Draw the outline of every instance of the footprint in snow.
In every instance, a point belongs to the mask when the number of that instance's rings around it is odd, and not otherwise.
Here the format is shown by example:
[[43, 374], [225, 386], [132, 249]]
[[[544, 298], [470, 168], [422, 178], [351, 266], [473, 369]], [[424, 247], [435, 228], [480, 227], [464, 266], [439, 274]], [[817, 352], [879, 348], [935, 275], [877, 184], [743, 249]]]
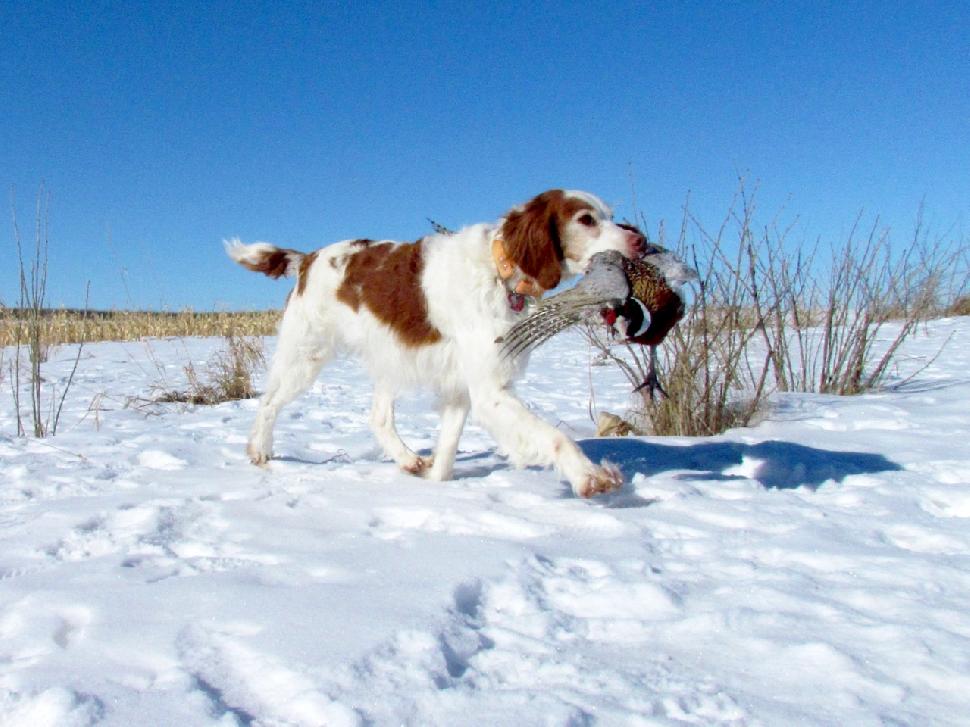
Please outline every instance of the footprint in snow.
[[466, 515], [451, 509], [439, 510], [420, 507], [387, 507], [378, 509], [371, 523], [375, 536], [387, 540], [400, 538], [406, 531], [422, 531], [426, 533], [444, 533], [449, 535], [487, 537], [504, 540], [520, 541], [547, 535], [553, 531], [552, 527], [508, 515], [487, 511]]
[[250, 629], [243, 625], [225, 624], [211, 628], [188, 627], [178, 636], [177, 647], [182, 668], [189, 674], [195, 689], [210, 702], [213, 712], [230, 716], [240, 723], [349, 726], [360, 724], [357, 716], [352, 710], [334, 701], [320, 689], [315, 676], [256, 648], [249, 642], [257, 629]]
[[161, 450], [144, 450], [138, 454], [136, 459], [138, 464], [149, 469], [162, 470], [179, 470], [184, 468], [187, 464], [187, 462]]

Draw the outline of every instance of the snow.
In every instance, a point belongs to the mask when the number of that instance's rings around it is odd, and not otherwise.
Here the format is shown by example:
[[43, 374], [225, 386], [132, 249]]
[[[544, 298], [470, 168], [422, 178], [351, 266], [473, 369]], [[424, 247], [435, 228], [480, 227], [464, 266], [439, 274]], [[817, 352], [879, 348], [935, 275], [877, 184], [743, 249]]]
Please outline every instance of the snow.
[[[158, 381], [176, 387], [185, 362], [204, 363], [220, 342], [209, 339], [87, 345], [55, 439], [16, 439], [9, 376], [0, 386], [0, 725], [345, 725], [364, 724], [613, 725], [941, 725], [970, 723], [970, 318], [936, 320], [904, 349], [900, 377], [920, 367], [952, 333], [948, 349], [912, 381], [895, 389], [851, 398], [782, 394], [760, 425], [711, 438], [595, 439], [588, 413], [591, 381], [597, 407], [622, 412], [630, 388], [614, 369], [589, 366], [590, 352], [578, 338], [562, 335], [536, 354], [518, 391], [539, 413], [577, 438], [592, 457], [615, 460], [630, 481], [622, 493], [590, 501], [576, 499], [551, 470], [509, 468], [485, 432], [471, 423], [463, 436], [454, 482], [435, 484], [407, 476], [380, 455], [367, 429], [370, 388], [352, 361], [336, 362], [279, 421], [275, 459], [266, 470], [249, 465], [243, 451], [255, 401], [200, 407], [125, 408], [126, 397], [147, 395]], [[403, 400], [398, 419], [404, 437], [417, 448], [431, 448], [437, 421], [426, 396]], [[64, 345], [43, 369], [48, 382], [64, 384], [77, 349]]]

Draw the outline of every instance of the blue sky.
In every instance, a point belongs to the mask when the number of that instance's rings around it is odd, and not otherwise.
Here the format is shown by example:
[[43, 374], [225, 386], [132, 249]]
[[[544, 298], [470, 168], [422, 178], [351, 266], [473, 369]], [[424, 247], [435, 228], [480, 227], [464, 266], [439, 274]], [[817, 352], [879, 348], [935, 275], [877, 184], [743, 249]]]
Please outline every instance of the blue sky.
[[[966, 235], [970, 226], [970, 3], [954, 2], [375, 3], [23, 2], [0, 2], [0, 182], [4, 190], [0, 244], [3, 260], [14, 260], [10, 197], [13, 190], [21, 231], [32, 235], [34, 201], [42, 181], [50, 195], [50, 304], [79, 305], [88, 279], [94, 308], [272, 308], [284, 300], [288, 284], [261, 279], [231, 264], [221, 251], [221, 238], [234, 235], [308, 249], [353, 236], [412, 239], [428, 232], [427, 216], [450, 226], [495, 219], [509, 207], [551, 186], [587, 189], [611, 202], [620, 218], [640, 211], [653, 229], [660, 219], [678, 225], [686, 196], [705, 227], [716, 228], [743, 175], [754, 185], [763, 217], [799, 218], [794, 240], [839, 237], [862, 210], [869, 220], [877, 214], [905, 240], [922, 201], [931, 230]], [[0, 265], [0, 302], [14, 305], [18, 293], [14, 265]]]

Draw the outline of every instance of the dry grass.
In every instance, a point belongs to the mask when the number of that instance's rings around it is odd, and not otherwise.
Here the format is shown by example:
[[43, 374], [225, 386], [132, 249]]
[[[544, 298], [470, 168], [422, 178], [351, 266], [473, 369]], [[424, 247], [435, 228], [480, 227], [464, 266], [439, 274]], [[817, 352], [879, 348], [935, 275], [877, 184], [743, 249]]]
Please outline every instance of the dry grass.
[[183, 366], [188, 386], [183, 389], [172, 389], [158, 383], [154, 388], [154, 394], [149, 398], [132, 398], [127, 402], [130, 407], [152, 412], [156, 404], [175, 403], [198, 405], [213, 405], [228, 401], [253, 398], [258, 395], [252, 385], [252, 376], [256, 369], [265, 365], [265, 358], [261, 337], [232, 334], [225, 337], [224, 347], [212, 355], [201, 374], [191, 362]]
[[952, 304], [947, 307], [945, 311], [946, 315], [951, 316], [970, 316], [970, 295], [963, 295], [955, 300]]
[[[87, 311], [63, 310], [46, 310], [36, 319], [41, 339], [49, 345], [84, 342], [140, 340], [146, 338], [225, 336], [255, 336], [272, 335], [275, 331], [280, 315], [279, 311], [245, 312], [196, 312], [188, 310], [173, 313], [133, 311]], [[18, 309], [0, 307], [0, 347], [16, 345], [23, 331], [24, 313]]]

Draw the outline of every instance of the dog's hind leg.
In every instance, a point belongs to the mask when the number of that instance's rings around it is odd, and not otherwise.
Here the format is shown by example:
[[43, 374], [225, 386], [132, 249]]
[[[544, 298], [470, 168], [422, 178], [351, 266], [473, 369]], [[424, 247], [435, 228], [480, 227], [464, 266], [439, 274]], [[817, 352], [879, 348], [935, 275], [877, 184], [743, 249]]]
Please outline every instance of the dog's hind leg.
[[394, 460], [405, 471], [411, 474], [421, 475], [431, 466], [432, 458], [419, 456], [406, 445], [400, 437], [395, 427], [394, 414], [394, 394], [379, 385], [375, 385], [370, 421], [371, 428], [375, 437], [387, 456]]
[[264, 464], [272, 455], [274, 425], [281, 409], [307, 390], [312, 384], [323, 366], [330, 358], [330, 348], [312, 344], [306, 327], [293, 318], [288, 319], [285, 314], [280, 327], [277, 346], [266, 381], [265, 388], [251, 432], [246, 452], [254, 464]]

